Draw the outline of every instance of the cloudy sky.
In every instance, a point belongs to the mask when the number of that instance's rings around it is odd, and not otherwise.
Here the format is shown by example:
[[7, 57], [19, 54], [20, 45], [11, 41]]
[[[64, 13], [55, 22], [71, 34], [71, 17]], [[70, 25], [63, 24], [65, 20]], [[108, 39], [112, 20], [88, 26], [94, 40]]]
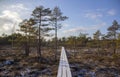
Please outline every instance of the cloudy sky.
[[23, 19], [27, 19], [27, 18], [31, 17], [32, 10], [36, 8], [35, 7], [42, 5], [47, 8], [49, 8], [48, 7], [52, 9], [56, 6], [59, 6], [64, 15], [69, 17], [69, 19], [63, 22], [62, 21], [63, 26], [62, 29], [59, 30], [58, 35], [60, 37], [73, 35], [77, 35], [81, 32], [82, 33], [89, 33], [89, 34], [91, 37], [93, 33], [97, 31], [95, 30], [99, 30], [103, 33], [105, 33], [107, 32], [107, 28], [112, 25], [113, 20], [117, 20], [119, 24], [120, 22], [120, 0], [0, 0], [0, 6], [1, 4], [0, 11], [0, 35], [3, 33], [10, 34], [12, 33], [13, 25], [17, 25], [14, 27], [17, 28], [19, 27], [17, 26]]

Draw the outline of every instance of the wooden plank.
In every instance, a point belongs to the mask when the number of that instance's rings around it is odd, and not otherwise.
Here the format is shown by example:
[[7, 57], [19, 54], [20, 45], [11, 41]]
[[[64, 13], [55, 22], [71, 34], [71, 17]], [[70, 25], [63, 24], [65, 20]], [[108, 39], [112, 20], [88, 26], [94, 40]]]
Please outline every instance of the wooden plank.
[[69, 65], [68, 61], [64, 47], [62, 47], [60, 59], [58, 71], [57, 77], [72, 77]]

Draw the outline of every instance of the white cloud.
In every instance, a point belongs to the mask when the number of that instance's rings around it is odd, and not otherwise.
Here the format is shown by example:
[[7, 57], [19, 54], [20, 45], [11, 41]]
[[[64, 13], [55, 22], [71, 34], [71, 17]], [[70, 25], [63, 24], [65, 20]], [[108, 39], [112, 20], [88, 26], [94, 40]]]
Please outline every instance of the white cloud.
[[96, 25], [94, 25], [89, 29], [93, 30], [97, 30], [104, 26], [106, 26], [106, 23], [104, 22], [101, 23]]
[[18, 13], [24, 12], [24, 13], [29, 10], [29, 9], [24, 6], [24, 4], [18, 3], [19, 4], [8, 5], [6, 8], [6, 5], [1, 6], [6, 10], [15, 11], [16, 12], [20, 12]]
[[16, 12], [15, 12], [8, 10], [4, 10], [2, 13], [2, 15], [0, 15], [0, 19], [2, 20], [15, 21], [20, 22], [21, 20], [20, 15]]
[[106, 25], [106, 23], [104, 22], [101, 23], [96, 25], [92, 25], [91, 27], [85, 27], [81, 26], [74, 28], [63, 31], [63, 32], [67, 34], [68, 33], [83, 32], [88, 32], [92, 30], [97, 30]]
[[22, 21], [22, 17], [23, 18], [27, 16], [29, 11], [28, 8], [26, 8], [23, 4], [17, 3], [19, 4], [9, 5], [6, 7], [6, 5], [2, 5], [3, 8], [0, 12], [0, 35], [3, 33], [10, 34], [12, 31], [13, 26], [16, 22], [15, 30], [16, 29], [20, 28], [18, 27], [18, 23]]
[[115, 13], [117, 13], [115, 9], [96, 9], [94, 10], [89, 10], [84, 13], [84, 17], [94, 19], [102, 18], [102, 17], [106, 16], [110, 15], [108, 16], [113, 16], [117, 14]]
[[79, 32], [77, 31], [81, 32], [79, 31], [83, 32], [87, 30], [85, 27], [76, 27], [78, 28], [74, 28], [63, 31], [64, 33], [68, 33]]
[[64, 22], [63, 27], [68, 27], [70, 25], [65, 23]]
[[99, 13], [87, 13], [86, 12], [85, 17], [93, 19], [97, 19], [98, 18], [103, 17], [103, 15]]
[[112, 16], [116, 14], [116, 10], [112, 9], [107, 12], [107, 13]]
[[12, 27], [13, 29], [13, 25], [16, 21], [18, 23], [22, 21], [22, 19], [21, 19], [19, 14], [16, 12], [15, 12], [8, 10], [4, 10], [0, 16], [0, 33], [7, 33], [7, 34], [11, 33]]
[[5, 23], [3, 27], [2, 25], [3, 30], [9, 32], [13, 26], [12, 25], [14, 24], [10, 23], [6, 23], [6, 25]]
[[27, 8], [22, 4], [18, 3], [20, 4], [11, 5], [9, 8], [13, 9], [24, 10], [28, 10], [28, 8]]

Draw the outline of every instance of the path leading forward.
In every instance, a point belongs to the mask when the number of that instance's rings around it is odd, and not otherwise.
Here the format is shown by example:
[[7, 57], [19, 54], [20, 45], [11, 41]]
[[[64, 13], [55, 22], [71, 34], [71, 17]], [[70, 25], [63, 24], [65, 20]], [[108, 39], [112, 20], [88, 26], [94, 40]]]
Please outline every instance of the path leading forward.
[[58, 71], [57, 77], [72, 77], [69, 65], [68, 61], [64, 47], [62, 47], [60, 59]]

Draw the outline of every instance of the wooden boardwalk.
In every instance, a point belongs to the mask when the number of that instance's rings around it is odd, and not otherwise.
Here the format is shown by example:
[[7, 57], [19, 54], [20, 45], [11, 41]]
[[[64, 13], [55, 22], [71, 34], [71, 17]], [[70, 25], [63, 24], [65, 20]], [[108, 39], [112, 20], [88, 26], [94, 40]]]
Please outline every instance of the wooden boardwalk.
[[58, 71], [57, 77], [72, 77], [69, 65], [68, 61], [64, 47], [62, 47], [60, 59]]

